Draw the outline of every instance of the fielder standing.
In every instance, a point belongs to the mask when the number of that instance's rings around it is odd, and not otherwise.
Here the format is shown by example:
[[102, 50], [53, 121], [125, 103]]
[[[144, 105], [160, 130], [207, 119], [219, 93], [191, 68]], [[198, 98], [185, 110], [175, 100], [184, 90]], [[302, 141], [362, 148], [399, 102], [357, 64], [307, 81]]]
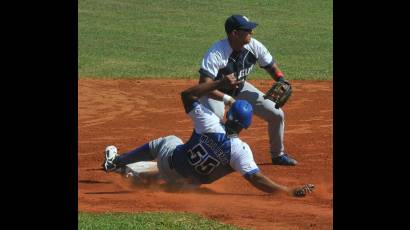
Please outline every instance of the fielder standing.
[[283, 73], [279, 69], [272, 56], [264, 45], [260, 42], [252, 37], [252, 31], [258, 24], [250, 21], [247, 17], [240, 15], [232, 15], [225, 21], [225, 29], [227, 37], [213, 44], [211, 48], [207, 51], [203, 58], [200, 70], [199, 69], [200, 77], [199, 83], [210, 82], [220, 79], [223, 76], [233, 75], [239, 81], [244, 81], [237, 89], [231, 90], [215, 90], [208, 95], [201, 98], [201, 103], [211, 110], [221, 119], [223, 119], [225, 105], [231, 106], [237, 99], [248, 100], [254, 109], [254, 114], [266, 121], [268, 124], [268, 130], [272, 163], [278, 165], [296, 165], [298, 162], [284, 151], [284, 113], [282, 109], [276, 109], [273, 101], [264, 99], [264, 94], [246, 80], [256, 62], [260, 67], [265, 69], [275, 81], [285, 81]]

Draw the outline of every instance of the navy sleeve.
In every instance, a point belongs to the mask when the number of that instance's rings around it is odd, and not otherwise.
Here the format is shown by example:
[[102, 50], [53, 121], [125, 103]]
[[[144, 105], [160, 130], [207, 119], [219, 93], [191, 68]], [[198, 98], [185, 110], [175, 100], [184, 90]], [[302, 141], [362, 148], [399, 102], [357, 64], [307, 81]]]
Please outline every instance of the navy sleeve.
[[270, 63], [265, 66], [261, 66], [261, 68], [265, 68], [269, 66], [271, 66], [275, 63], [273, 58], [272, 61]]
[[203, 76], [203, 75], [211, 78], [213, 79], [217, 76], [213, 76], [210, 72], [206, 70], [201, 68], [199, 71], [200, 75]]
[[244, 175], [245, 178], [248, 178], [252, 175], [261, 171], [260, 170], [259, 168], [255, 168], [257, 169], [253, 169], [253, 170], [246, 173]]
[[198, 105], [200, 104], [199, 101], [194, 101], [190, 107], [187, 109], [189, 110], [185, 110], [185, 111], [187, 114], [191, 111]]

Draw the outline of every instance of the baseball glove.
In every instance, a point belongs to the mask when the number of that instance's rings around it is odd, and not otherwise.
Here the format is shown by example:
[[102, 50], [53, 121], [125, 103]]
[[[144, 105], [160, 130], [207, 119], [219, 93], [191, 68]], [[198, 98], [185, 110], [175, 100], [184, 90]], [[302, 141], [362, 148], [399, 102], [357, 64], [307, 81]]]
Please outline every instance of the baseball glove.
[[275, 108], [278, 109], [284, 106], [284, 105], [292, 94], [292, 87], [288, 81], [279, 81], [275, 83], [274, 83], [264, 96], [264, 99], [268, 99], [274, 102], [275, 104]]
[[298, 197], [305, 197], [308, 193], [312, 193], [314, 188], [316, 187], [312, 184], [307, 184], [301, 187], [295, 188], [293, 191], [293, 196]]

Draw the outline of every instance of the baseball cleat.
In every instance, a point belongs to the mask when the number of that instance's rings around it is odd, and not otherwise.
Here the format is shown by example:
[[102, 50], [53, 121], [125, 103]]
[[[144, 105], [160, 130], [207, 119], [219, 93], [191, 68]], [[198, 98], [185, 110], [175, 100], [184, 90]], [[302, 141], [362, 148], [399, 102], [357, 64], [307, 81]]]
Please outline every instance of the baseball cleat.
[[275, 165], [295, 166], [298, 162], [294, 159], [290, 157], [287, 153], [285, 153], [277, 157], [272, 158], [272, 164]]
[[105, 160], [102, 166], [106, 172], [111, 172], [116, 170], [117, 168], [116, 164], [114, 164], [114, 161], [117, 156], [118, 156], [117, 152], [118, 152], [117, 148], [115, 146], [111, 145], [112, 146], [107, 146], [104, 152], [105, 158]]
[[312, 184], [307, 184], [303, 186], [295, 189], [293, 192], [293, 195], [296, 197], [303, 197], [307, 195], [308, 193], [312, 193], [315, 186]]

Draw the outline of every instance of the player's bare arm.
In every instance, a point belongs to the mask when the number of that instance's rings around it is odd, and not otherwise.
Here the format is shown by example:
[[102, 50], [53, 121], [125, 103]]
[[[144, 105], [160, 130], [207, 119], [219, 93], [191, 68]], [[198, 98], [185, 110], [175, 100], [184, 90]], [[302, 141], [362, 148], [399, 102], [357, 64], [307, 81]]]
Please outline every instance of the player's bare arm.
[[236, 80], [236, 79], [233, 75], [233, 74], [224, 77], [220, 80], [213, 81], [213, 80], [202, 83], [189, 88], [181, 93], [181, 98], [183, 102], [185, 110], [187, 111], [191, 108], [192, 104], [196, 101], [201, 97], [208, 94], [208, 95], [214, 91], [219, 91], [217, 92], [224, 94], [216, 89], [220, 88], [231, 89], [241, 83], [241, 82]]
[[[208, 97], [213, 98], [211, 99], [222, 101], [223, 99], [224, 93], [218, 90], [214, 90], [208, 94]], [[207, 76], [203, 75], [201, 75], [199, 81], [200, 85], [202, 83], [209, 83], [214, 81], [213, 79]]]
[[276, 193], [283, 192], [289, 195], [299, 197], [303, 197], [307, 194], [312, 192], [314, 188], [314, 185], [310, 184], [309, 184], [299, 187], [292, 188], [280, 185], [274, 182], [267, 177], [262, 174], [262, 173], [259, 172], [247, 177], [244, 177], [255, 187], [264, 192], [269, 193]]
[[[218, 90], [214, 90], [208, 94], [208, 98], [209, 97], [215, 100], [224, 101], [225, 104], [229, 106], [233, 104], [236, 101], [232, 97]], [[215, 81], [213, 79], [207, 76], [203, 75], [200, 76], [199, 84], [204, 83]], [[226, 76], [233, 77], [235, 77], [234, 76], [233, 72], [232, 74]]]
[[252, 176], [245, 177], [253, 186], [262, 191], [268, 193], [276, 193], [280, 192], [291, 193], [291, 189], [287, 187], [277, 184], [261, 173], [259, 172], [257, 173], [250, 175]]
[[271, 64], [273, 65], [268, 65], [268, 66], [264, 68], [275, 81], [279, 81], [279, 79], [283, 79], [284, 81], [284, 76], [282, 72], [278, 67], [276, 63]]

